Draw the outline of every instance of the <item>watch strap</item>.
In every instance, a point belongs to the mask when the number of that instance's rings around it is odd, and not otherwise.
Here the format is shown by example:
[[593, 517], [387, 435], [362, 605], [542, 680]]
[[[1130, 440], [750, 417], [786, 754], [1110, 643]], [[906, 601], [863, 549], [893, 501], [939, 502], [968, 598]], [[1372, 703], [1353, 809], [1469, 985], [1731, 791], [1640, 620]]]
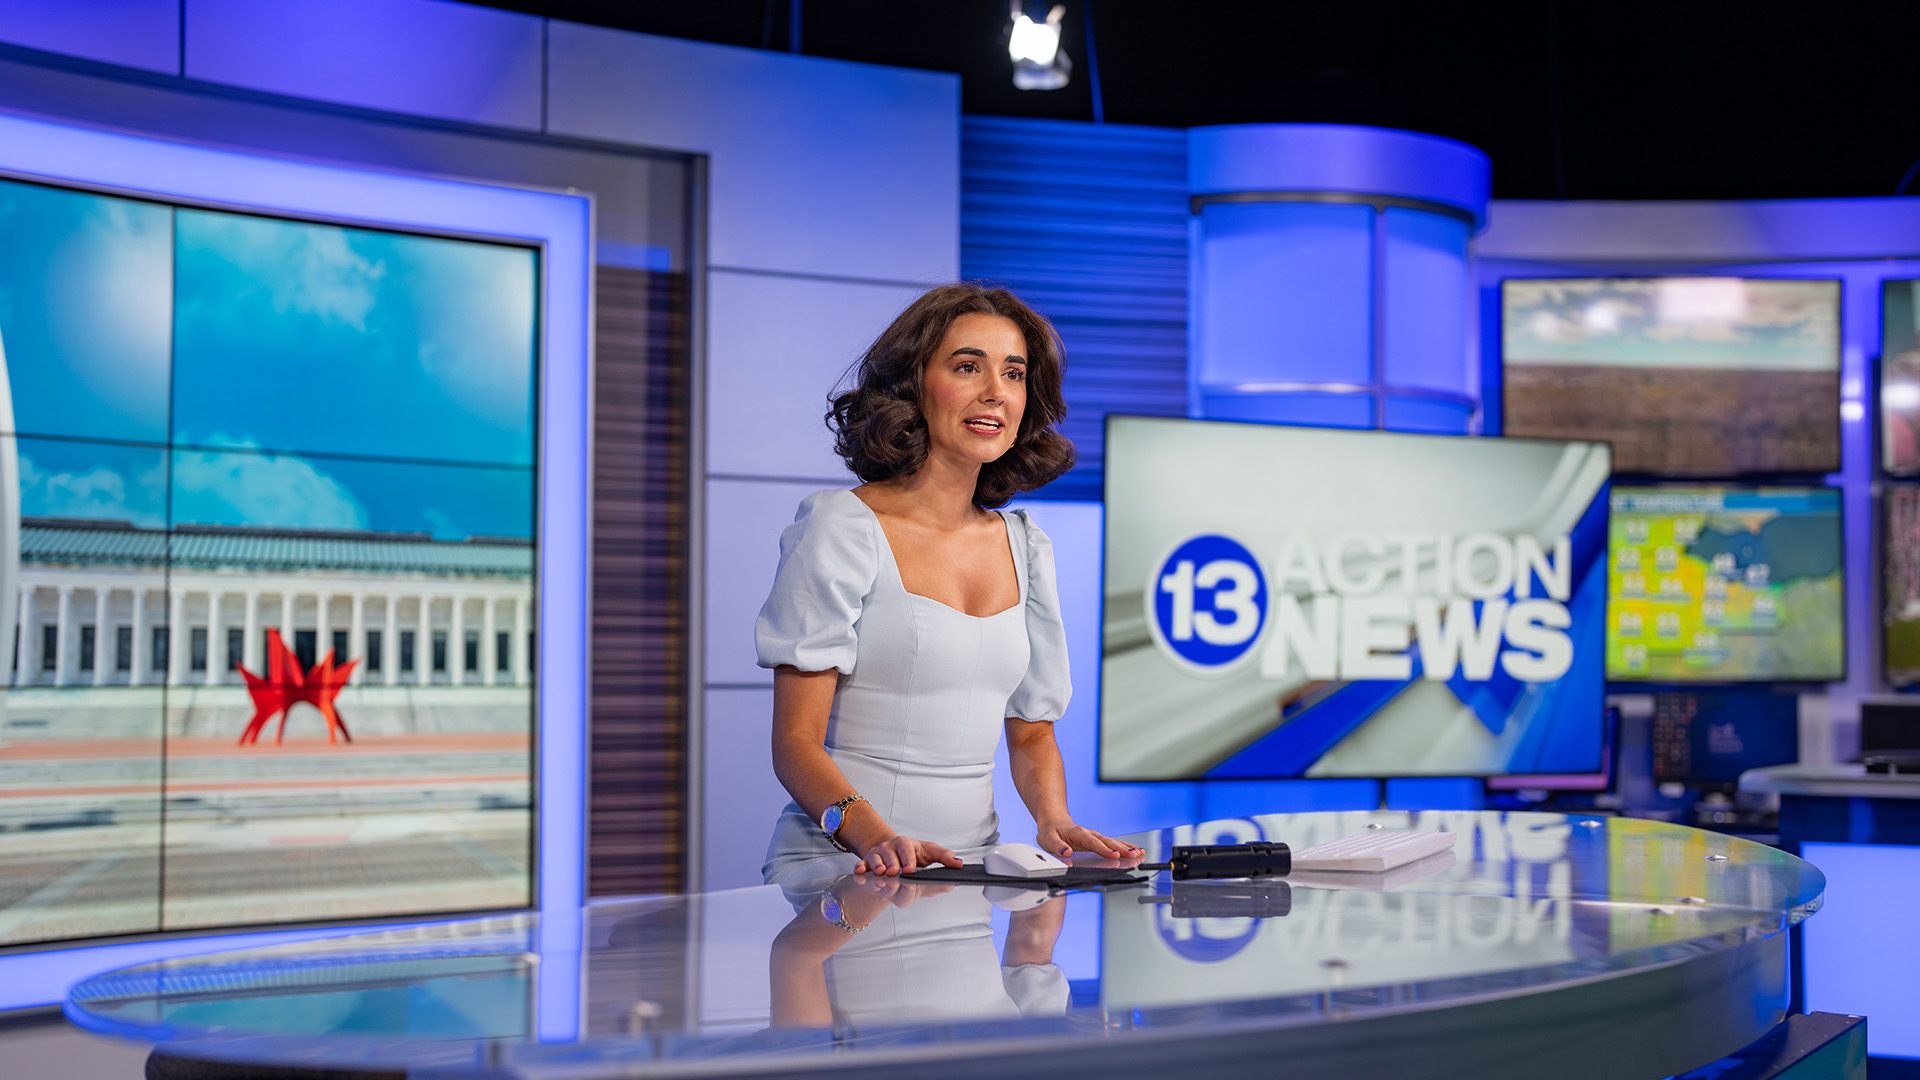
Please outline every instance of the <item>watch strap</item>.
[[[838, 838], [837, 834], [845, 819], [844, 812], [855, 803], [866, 801], [862, 795], [855, 793], [837, 801], [824, 810], [818, 823], [823, 833], [831, 844], [841, 851], [852, 853], [852, 849], [848, 847]], [[840, 816], [833, 828], [828, 828], [827, 823], [834, 811], [840, 811]]]

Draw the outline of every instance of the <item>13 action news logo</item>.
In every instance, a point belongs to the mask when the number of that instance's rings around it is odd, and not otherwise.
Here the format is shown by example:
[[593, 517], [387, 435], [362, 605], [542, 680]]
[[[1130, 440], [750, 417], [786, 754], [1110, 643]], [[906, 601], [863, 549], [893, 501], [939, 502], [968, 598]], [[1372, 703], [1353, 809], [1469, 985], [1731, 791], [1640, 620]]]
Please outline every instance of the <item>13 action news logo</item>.
[[1268, 638], [1259, 653], [1262, 678], [1304, 677], [1314, 680], [1411, 679], [1417, 654], [1424, 679], [1486, 681], [1496, 667], [1523, 683], [1549, 682], [1566, 674], [1574, 657], [1569, 610], [1573, 571], [1570, 538], [1561, 536], [1548, 546], [1535, 537], [1484, 532], [1468, 534], [1341, 535], [1322, 545], [1297, 532], [1283, 537], [1271, 577], [1245, 543], [1223, 534], [1201, 534], [1177, 544], [1160, 562], [1146, 585], [1146, 616], [1152, 636], [1163, 655], [1193, 674], [1227, 674]]

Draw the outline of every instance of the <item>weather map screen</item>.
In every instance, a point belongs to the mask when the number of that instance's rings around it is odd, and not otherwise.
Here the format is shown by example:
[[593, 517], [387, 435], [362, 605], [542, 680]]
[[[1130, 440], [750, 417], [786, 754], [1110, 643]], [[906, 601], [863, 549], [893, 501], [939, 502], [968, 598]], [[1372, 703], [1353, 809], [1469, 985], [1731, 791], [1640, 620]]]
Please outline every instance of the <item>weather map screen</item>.
[[1108, 425], [1099, 749], [1103, 781], [1596, 773], [1602, 766], [1607, 446], [1591, 443], [1412, 435], [1115, 416]]
[[0, 180], [0, 641], [9, 645], [0, 694], [0, 945], [159, 931], [526, 906], [532, 900], [537, 326], [541, 253], [529, 247], [230, 212]]
[[1840, 285], [1839, 281], [1714, 277], [1513, 279], [1502, 282], [1503, 430], [1510, 435], [1610, 441], [1619, 473], [1673, 476], [1724, 476], [1755, 473], [1825, 473], [1839, 469]]
[[1845, 678], [1841, 508], [1839, 492], [1828, 488], [1616, 487], [1612, 493], [1607, 669], [1610, 680], [1658, 682], [1829, 681]]

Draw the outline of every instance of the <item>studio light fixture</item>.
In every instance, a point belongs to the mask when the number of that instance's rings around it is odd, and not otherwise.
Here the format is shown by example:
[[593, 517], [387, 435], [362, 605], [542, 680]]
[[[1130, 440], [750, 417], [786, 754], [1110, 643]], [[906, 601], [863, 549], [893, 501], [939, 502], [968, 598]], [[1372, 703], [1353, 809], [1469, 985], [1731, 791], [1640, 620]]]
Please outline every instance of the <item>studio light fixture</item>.
[[1035, 21], [1025, 13], [1021, 0], [1012, 0], [1008, 52], [1014, 63], [1013, 81], [1016, 88], [1024, 90], [1056, 90], [1068, 85], [1072, 67], [1071, 61], [1060, 45], [1064, 6], [1056, 4], [1051, 8], [1043, 21]]

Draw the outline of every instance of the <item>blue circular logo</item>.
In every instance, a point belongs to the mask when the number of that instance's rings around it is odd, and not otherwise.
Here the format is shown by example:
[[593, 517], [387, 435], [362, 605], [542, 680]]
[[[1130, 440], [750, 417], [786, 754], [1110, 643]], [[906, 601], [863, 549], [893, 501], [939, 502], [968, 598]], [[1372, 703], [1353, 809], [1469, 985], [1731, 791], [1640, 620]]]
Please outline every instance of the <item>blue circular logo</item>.
[[1225, 535], [1209, 534], [1191, 537], [1175, 547], [1162, 561], [1146, 585], [1148, 623], [1157, 644], [1174, 661], [1199, 673], [1220, 673], [1252, 651], [1265, 625], [1269, 602], [1267, 586], [1257, 560], [1245, 545]]

